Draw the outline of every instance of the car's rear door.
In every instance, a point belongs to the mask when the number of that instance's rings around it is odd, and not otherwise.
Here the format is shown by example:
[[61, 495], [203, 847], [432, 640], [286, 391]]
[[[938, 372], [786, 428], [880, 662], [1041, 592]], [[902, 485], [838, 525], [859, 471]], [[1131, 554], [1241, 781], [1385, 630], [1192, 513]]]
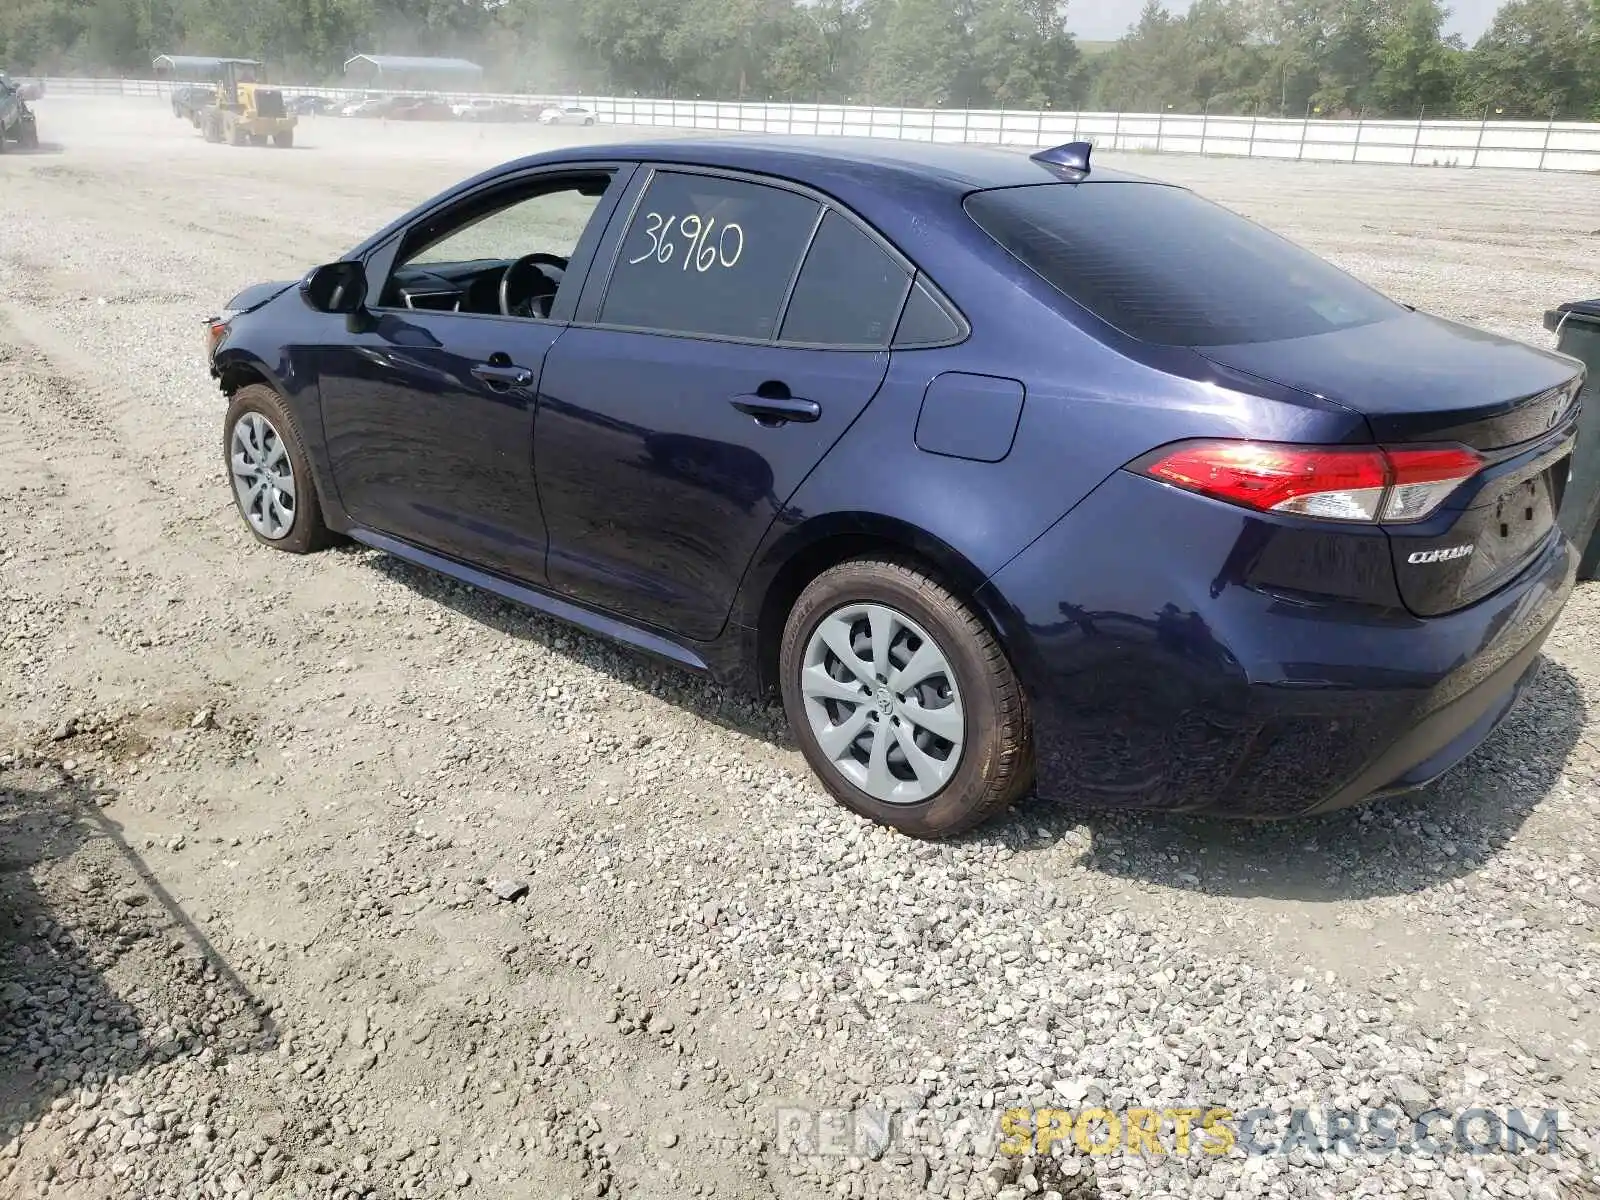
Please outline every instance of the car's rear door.
[[877, 393], [888, 366], [888, 342], [910, 285], [910, 268], [851, 216], [798, 189], [764, 177], [662, 166], [638, 173], [634, 202], [619, 213], [580, 302], [577, 320], [550, 351], [541, 380], [534, 462], [549, 531], [548, 581], [570, 597], [691, 639], [710, 639], [722, 629], [744, 570], [775, 516], [803, 480]]

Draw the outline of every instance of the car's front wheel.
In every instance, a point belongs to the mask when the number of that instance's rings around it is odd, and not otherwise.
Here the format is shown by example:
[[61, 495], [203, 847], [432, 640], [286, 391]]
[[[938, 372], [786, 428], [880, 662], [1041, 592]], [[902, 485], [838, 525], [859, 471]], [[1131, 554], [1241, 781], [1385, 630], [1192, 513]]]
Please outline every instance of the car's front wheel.
[[279, 395], [267, 385], [255, 384], [240, 388], [232, 398], [224, 422], [224, 458], [236, 505], [256, 540], [275, 549], [304, 554], [324, 548], [331, 540], [323, 519], [303, 439], [297, 421]]
[[1031, 783], [1032, 745], [1025, 697], [1008, 659], [984, 623], [946, 588], [917, 568], [899, 562], [863, 559], [842, 563], [820, 574], [801, 594], [788, 617], [780, 649], [781, 692], [789, 722], [807, 760], [829, 791], [848, 808], [917, 837], [945, 837], [971, 829], [1011, 804]]

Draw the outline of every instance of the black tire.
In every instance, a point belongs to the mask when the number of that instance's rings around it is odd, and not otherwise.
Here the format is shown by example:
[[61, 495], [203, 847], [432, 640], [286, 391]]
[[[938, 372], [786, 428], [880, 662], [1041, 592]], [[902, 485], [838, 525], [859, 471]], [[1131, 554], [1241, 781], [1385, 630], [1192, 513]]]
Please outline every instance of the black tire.
[[[268, 547], [289, 553], [306, 554], [324, 549], [335, 540], [325, 524], [301, 429], [292, 412], [275, 390], [263, 384], [251, 384], [238, 389], [233, 395], [224, 418], [222, 444], [225, 476], [236, 506], [255, 540]], [[293, 523], [285, 537], [275, 539], [264, 537], [251, 525], [234, 489], [230, 450], [232, 432], [239, 417], [253, 411], [266, 418], [281, 439], [288, 453], [295, 482], [296, 502]]]
[[294, 130], [286, 130], [273, 135], [272, 139], [274, 144], [279, 148], [291, 148], [294, 143]]
[[21, 132], [20, 143], [24, 149], [35, 150], [39, 148], [39, 139], [36, 122], [31, 120], [24, 122]]
[[[982, 621], [962, 602], [919, 567], [896, 561], [857, 559], [834, 566], [818, 576], [802, 591], [787, 619], [780, 648], [780, 690], [789, 724], [809, 765], [832, 795], [847, 807], [875, 821], [921, 838], [945, 838], [974, 828], [1011, 805], [1031, 785], [1033, 766], [1032, 734], [1025, 696], [1005, 653]], [[866, 602], [882, 603], [900, 611], [928, 632], [953, 669], [966, 713], [963, 758], [945, 787], [918, 803], [900, 804], [879, 800], [856, 786], [822, 752], [806, 712], [800, 679], [807, 645], [820, 621], [844, 605]]]

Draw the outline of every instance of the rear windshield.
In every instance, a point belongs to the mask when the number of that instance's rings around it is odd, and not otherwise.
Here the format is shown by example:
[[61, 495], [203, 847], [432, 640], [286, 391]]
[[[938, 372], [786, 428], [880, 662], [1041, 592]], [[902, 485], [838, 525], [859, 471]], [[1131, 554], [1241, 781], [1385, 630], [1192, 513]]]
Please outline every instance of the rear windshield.
[[1399, 314], [1399, 306], [1306, 250], [1187, 190], [1156, 184], [1104, 183], [1084, 185], [1046, 184], [983, 191], [969, 196], [964, 204], [971, 218], [1002, 246], [1057, 289], [1123, 333], [1156, 344], [1199, 347], [1282, 340], [1369, 324]]

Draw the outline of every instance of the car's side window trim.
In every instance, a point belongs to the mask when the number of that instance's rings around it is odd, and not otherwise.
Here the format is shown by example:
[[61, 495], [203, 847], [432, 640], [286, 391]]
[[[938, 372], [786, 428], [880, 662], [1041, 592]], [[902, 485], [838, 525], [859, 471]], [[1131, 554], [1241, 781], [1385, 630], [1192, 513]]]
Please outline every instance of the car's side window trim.
[[819, 232], [830, 210], [827, 204], [822, 204], [819, 208], [801, 253], [793, 268], [778, 310], [772, 341], [781, 343], [781, 332], [796, 289], [816, 241]]
[[[541, 180], [609, 174], [612, 180], [587, 221], [569, 260], [568, 270], [577, 286], [569, 290], [563, 287], [549, 316], [508, 317], [503, 314], [475, 313], [446, 310], [421, 310], [405, 306], [369, 303], [374, 312], [413, 313], [545, 325], [570, 323], [582, 291], [587, 284], [596, 251], [615, 216], [617, 203], [628, 189], [638, 164], [614, 159], [589, 162], [569, 162], [536, 167], [505, 178], [486, 181], [483, 186], [455, 196], [428, 210], [368, 254], [366, 260], [370, 297], [381, 298], [387, 290], [405, 242], [416, 231], [442, 219], [459, 209], [469, 209], [500, 192], [517, 192]], [[522, 200], [513, 200], [495, 211], [503, 211]], [[563, 304], [562, 292], [572, 297]]]
[[631, 180], [627, 206], [618, 204], [607, 227], [602, 245], [607, 247], [605, 270], [590, 269], [573, 321], [575, 325], [598, 328], [622, 328], [602, 325], [598, 319], [628, 233], [632, 226], [643, 198], [658, 172], [654, 165], [636, 169]]
[[[860, 215], [838, 201], [806, 185], [791, 180], [750, 171], [691, 164], [655, 161], [642, 164], [632, 183], [633, 193], [625, 212], [620, 202], [612, 222], [619, 227], [607, 230], [605, 241], [607, 262], [603, 273], [596, 258], [572, 325], [596, 329], [752, 345], [767, 345], [795, 349], [825, 349], [839, 352], [878, 353], [893, 348], [892, 334], [879, 345], [783, 341], [779, 337], [795, 288], [823, 220], [831, 210], [857, 228], [907, 273], [907, 285], [891, 326], [896, 332], [918, 278], [956, 321], [962, 336], [946, 344], [956, 344], [970, 335], [970, 325], [949, 300], [910, 259]], [[820, 208], [804, 249], [794, 268], [771, 337], [761, 338], [709, 334], [603, 322], [599, 317], [615, 276], [620, 253], [647, 192], [657, 176], [664, 173], [711, 176], [794, 193], [816, 202]], [[936, 348], [932, 343], [915, 348]]]

